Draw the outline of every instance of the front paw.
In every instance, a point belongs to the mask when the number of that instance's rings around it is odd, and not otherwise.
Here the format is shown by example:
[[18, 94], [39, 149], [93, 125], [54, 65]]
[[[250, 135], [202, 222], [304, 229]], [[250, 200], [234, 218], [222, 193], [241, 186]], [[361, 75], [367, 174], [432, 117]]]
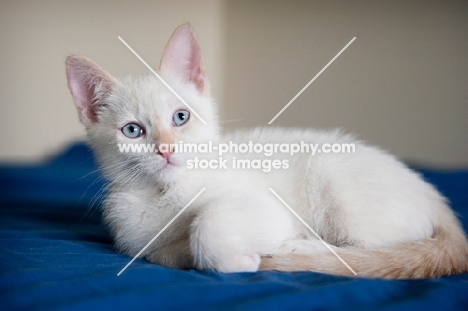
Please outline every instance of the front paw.
[[220, 254], [216, 256], [196, 256], [195, 261], [195, 265], [197, 269], [202, 270], [209, 270], [216, 271], [224, 273], [247, 272], [254, 272], [258, 271], [261, 261], [261, 256], [255, 252], [251, 254], [243, 254], [219, 256]]
[[258, 271], [261, 262], [261, 258], [259, 254], [239, 254], [237, 255], [229, 256], [218, 262], [214, 270], [221, 272], [229, 273], [242, 272], [254, 272]]
[[259, 268], [261, 260], [261, 258], [259, 254], [244, 254], [240, 255], [235, 255], [232, 261], [232, 266], [226, 272], [256, 272]]

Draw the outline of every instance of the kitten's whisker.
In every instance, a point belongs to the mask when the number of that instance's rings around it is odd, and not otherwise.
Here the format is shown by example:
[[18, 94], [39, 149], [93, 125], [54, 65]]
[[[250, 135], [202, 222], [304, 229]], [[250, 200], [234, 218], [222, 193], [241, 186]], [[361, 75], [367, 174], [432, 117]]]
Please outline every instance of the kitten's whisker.
[[[85, 213], [82, 218], [82, 219], [87, 217], [92, 214], [93, 209], [98, 209], [99, 203], [103, 198], [105, 193], [110, 189], [111, 183], [107, 182], [95, 193], [91, 199], [88, 207]], [[124, 167], [133, 161], [127, 160], [127, 161], [115, 163], [110, 165], [105, 168], [111, 173], [116, 172], [123, 170], [116, 178], [117, 179], [124, 178], [128, 176], [128, 168]], [[104, 179], [102, 175], [93, 181], [87, 188], [85, 192], [81, 197], [80, 202], [81, 202], [86, 194], [93, 185], [100, 181]], [[98, 169], [92, 172], [102, 171], [102, 169]], [[89, 173], [85, 176], [88, 176], [92, 173]]]
[[86, 195], [93, 185], [94, 185], [98, 182], [103, 179], [101, 175], [100, 177], [96, 178], [92, 183], [88, 185], [85, 191], [80, 198], [79, 203], [81, 203]]
[[97, 168], [97, 169], [87, 173], [87, 174], [84, 175], [79, 178], [79, 179], [83, 179], [93, 174], [95, 174], [103, 170], [101, 168]]
[[133, 178], [131, 178], [128, 182], [131, 188], [133, 182], [139, 178], [140, 175], [141, 177], [142, 171], [143, 170], [139, 169], [136, 172], [136, 174], [134, 174]]
[[89, 156], [89, 157], [85, 159], [76, 166], [79, 167], [88, 161], [92, 160], [91, 161], [94, 159], [94, 156], [93, 155]]
[[[91, 210], [94, 206], [94, 204], [96, 204], [98, 200], [102, 197], [106, 190], [106, 186], [102, 186], [99, 191], [93, 196], [90, 202]], [[97, 206], [96, 207], [97, 209]]]
[[126, 160], [126, 161], [114, 164], [108, 166], [103, 168], [103, 171], [107, 171], [109, 173], [113, 174], [114, 172], [118, 172], [124, 170], [124, 171], [127, 169], [132, 167], [132, 165], [130, 165], [134, 162], [131, 160]]
[[[128, 175], [122, 177], [124, 178], [121, 183], [124, 185], [128, 183], [128, 182], [132, 177], [134, 173], [135, 175], [135, 171], [141, 170], [140, 169], [140, 168], [136, 166], [132, 167]], [[116, 180], [118, 179], [114, 180], [114, 183]], [[119, 184], [119, 182], [116, 183]]]
[[97, 209], [99, 205], [94, 206], [103, 195], [105, 186], [102, 186], [95, 194], [90, 201], [90, 202], [86, 211], [82, 217], [81, 216], [81, 221], [87, 217], [93, 214], [93, 210], [97, 210]]

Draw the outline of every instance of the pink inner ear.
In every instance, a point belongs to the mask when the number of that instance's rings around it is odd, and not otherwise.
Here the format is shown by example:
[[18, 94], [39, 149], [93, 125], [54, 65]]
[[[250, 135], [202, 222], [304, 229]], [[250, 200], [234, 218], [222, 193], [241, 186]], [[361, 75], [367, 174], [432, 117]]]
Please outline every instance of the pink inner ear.
[[205, 75], [204, 62], [202, 54], [201, 49], [197, 42], [192, 45], [191, 62], [190, 60], [189, 71], [190, 81], [195, 84], [200, 93], [203, 93], [205, 86]]
[[116, 83], [115, 79], [96, 64], [90, 60], [84, 57], [74, 56], [70, 56], [66, 60], [68, 84], [78, 111], [79, 111], [81, 121], [86, 125], [91, 125], [97, 122], [97, 110], [100, 102]]
[[82, 116], [86, 118], [93, 123], [97, 122], [97, 120], [95, 108], [92, 103], [93, 102], [94, 86], [88, 87], [86, 83], [80, 82], [75, 80], [74, 74], [71, 74], [70, 79], [70, 88], [73, 95], [75, 99], [77, 109], [78, 109]]
[[190, 26], [186, 25], [183, 25], [178, 28], [175, 31], [167, 45], [161, 61], [160, 68], [161, 72], [167, 72], [172, 73], [195, 85], [200, 93], [206, 93], [207, 89], [207, 79], [205, 74], [204, 63], [201, 49]]

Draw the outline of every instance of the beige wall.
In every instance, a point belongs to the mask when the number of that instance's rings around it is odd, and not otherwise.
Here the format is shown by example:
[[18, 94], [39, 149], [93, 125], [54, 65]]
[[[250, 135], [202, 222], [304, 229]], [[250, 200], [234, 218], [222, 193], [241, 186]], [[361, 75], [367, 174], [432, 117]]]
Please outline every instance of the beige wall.
[[189, 21], [197, 31], [208, 62], [207, 66], [213, 80], [214, 95], [219, 98], [222, 87], [220, 78], [222, 63], [221, 41], [222, 25], [222, 2], [214, 0], [142, 1], [96, 1], [92, 0], [78, 1], [17, 1], [1, 1], [0, 8], [0, 132], [5, 134], [0, 136], [0, 160], [35, 160], [54, 154], [70, 142], [84, 137], [84, 131], [78, 119], [66, 82], [64, 62], [66, 56], [70, 54], [84, 55], [92, 59], [115, 76], [145, 72], [146, 68], [116, 37], [121, 36], [154, 68], [158, 67], [160, 58], [166, 43], [176, 26]]
[[66, 143], [83, 137], [83, 130], [78, 121], [66, 84], [63, 61], [67, 54], [87, 55], [116, 76], [146, 71], [144, 67], [117, 39], [120, 34], [151, 66], [156, 67], [167, 39], [176, 26], [189, 20], [195, 28], [203, 47], [214, 94], [222, 102], [221, 116], [226, 128], [265, 125], [353, 36], [358, 39], [272, 124], [278, 126], [321, 127], [341, 127], [406, 159], [426, 164], [449, 167], [468, 166], [468, 87], [468, 42], [465, 37], [468, 26], [468, 6], [466, 1], [259, 1], [244, 0], [228, 1], [205, 0], [189, 1], [12, 1], [0, 3], [0, 131], [0, 160], [35, 160], [59, 151]]
[[228, 126], [249, 126], [266, 124], [287, 103], [356, 35], [356, 41], [284, 112], [272, 125], [281, 126], [316, 127], [324, 128], [341, 127], [410, 161], [430, 165], [449, 167], [468, 166], [468, 1], [262, 1], [240, 0], [229, 1], [227, 6], [226, 69], [225, 106], [222, 113], [225, 118], [244, 121], [227, 123]]

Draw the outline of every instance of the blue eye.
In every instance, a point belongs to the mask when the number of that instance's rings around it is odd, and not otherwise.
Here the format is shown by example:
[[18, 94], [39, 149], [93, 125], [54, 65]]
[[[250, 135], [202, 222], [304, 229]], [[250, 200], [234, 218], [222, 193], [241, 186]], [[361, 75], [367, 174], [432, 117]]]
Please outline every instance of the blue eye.
[[121, 130], [124, 135], [129, 138], [137, 138], [143, 135], [144, 131], [142, 127], [137, 124], [133, 123], [128, 123], [130, 124], [125, 125]]
[[189, 120], [190, 116], [190, 112], [186, 110], [182, 109], [176, 111], [173, 116], [173, 122], [176, 127], [178, 127], [184, 124]]

